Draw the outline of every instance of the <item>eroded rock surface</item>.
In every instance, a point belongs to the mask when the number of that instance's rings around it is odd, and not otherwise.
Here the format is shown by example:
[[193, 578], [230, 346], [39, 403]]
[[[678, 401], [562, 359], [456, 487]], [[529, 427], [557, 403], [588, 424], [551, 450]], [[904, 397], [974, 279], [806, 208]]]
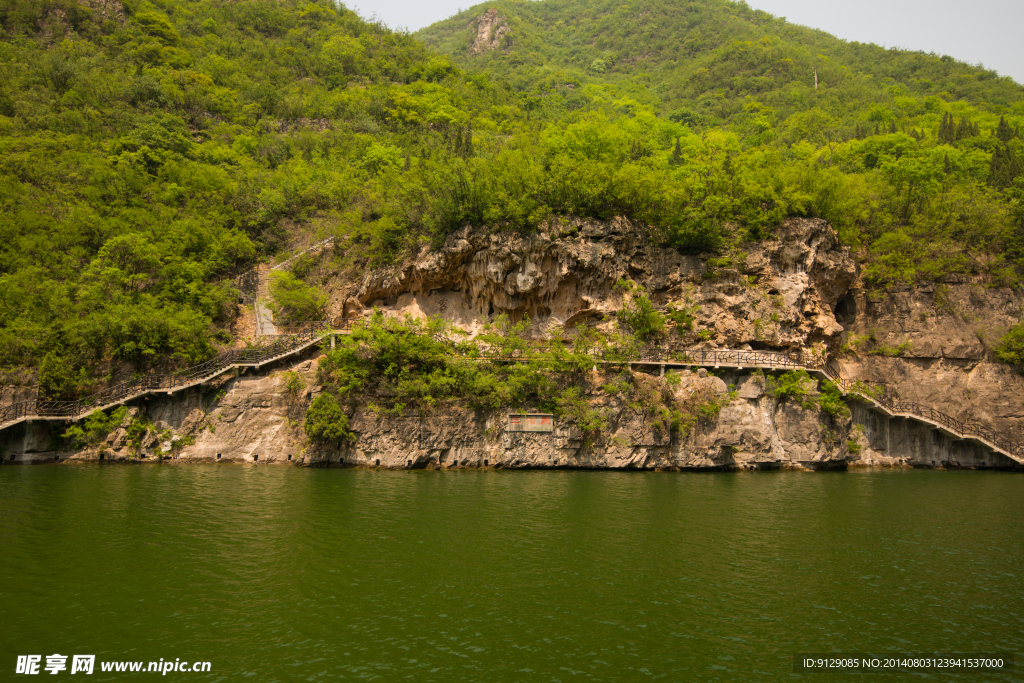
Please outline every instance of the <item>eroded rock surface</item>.
[[780, 226], [776, 240], [753, 244], [740, 262], [710, 274], [704, 260], [653, 245], [650, 235], [642, 228], [622, 218], [605, 221], [566, 221], [532, 235], [492, 234], [483, 229], [465, 228], [450, 235], [440, 250], [425, 248], [416, 257], [397, 267], [368, 272], [359, 284], [341, 292], [335, 298], [335, 314], [353, 315], [375, 306], [393, 314], [442, 315], [472, 334], [488, 319], [503, 313], [517, 319], [526, 314], [541, 332], [546, 327], [602, 318], [621, 309], [622, 300], [614, 285], [621, 279], [631, 279], [646, 287], [655, 303], [697, 306], [695, 328], [684, 341], [695, 343], [701, 330], [710, 345], [731, 348], [742, 347], [796, 349], [836, 341], [843, 328], [836, 321], [832, 310], [856, 279], [856, 267], [846, 248], [840, 247], [834, 231], [821, 220], [792, 219]]
[[1017, 289], [988, 287], [981, 283], [957, 283], [953, 282], [883, 293], [866, 291], [858, 287], [844, 297], [837, 309], [837, 318], [848, 331], [844, 336], [844, 345], [856, 347], [856, 352], [843, 354], [840, 363], [844, 376], [884, 387], [901, 399], [920, 403], [962, 420], [979, 420], [1019, 443], [1024, 439], [1024, 378], [1010, 366], [992, 361], [992, 348], [999, 338], [1024, 315], [1024, 295]]
[[476, 55], [502, 48], [507, 49], [506, 38], [510, 31], [506, 18], [494, 8], [490, 8], [476, 19], [477, 34], [469, 49], [470, 53]]
[[[359, 315], [376, 306], [390, 315], [442, 315], [472, 335], [496, 315], [529, 316], [538, 336], [550, 327], [580, 323], [608, 326], [623, 303], [615, 282], [626, 277], [646, 287], [655, 303], [693, 306], [694, 326], [677, 343], [725, 348], [813, 349], [837, 355], [845, 377], [884, 386], [898, 397], [928, 405], [959, 418], [975, 418], [1018, 440], [1024, 437], [1024, 377], [988, 359], [993, 341], [1018, 319], [1024, 306], [1020, 292], [964, 282], [882, 293], [867, 291], [859, 280], [855, 262], [824, 221], [793, 219], [781, 226], [775, 240], [752, 245], [712, 273], [704, 259], [653, 246], [643, 229], [622, 218], [609, 221], [564, 221], [529, 236], [466, 228], [455, 233], [435, 252], [427, 248], [397, 267], [366, 272], [358, 281], [337, 281], [332, 292], [333, 314]], [[817, 407], [777, 399], [767, 392], [765, 377], [739, 371], [685, 373], [678, 386], [680, 401], [698, 391], [718, 399], [721, 411], [694, 424], [683, 434], [666, 432], [644, 410], [600, 388], [611, 378], [595, 370], [583, 386], [589, 405], [606, 413], [608, 426], [598, 434], [586, 434], [560, 420], [551, 434], [507, 432], [507, 412], [477, 412], [454, 405], [423, 415], [387, 416], [361, 407], [350, 414], [350, 426], [358, 439], [342, 448], [317, 448], [308, 443], [300, 426], [307, 405], [317, 392], [315, 351], [309, 356], [260, 372], [225, 378], [216, 386], [138, 402], [124, 424], [97, 447], [74, 453], [55, 453], [53, 436], [66, 427], [38, 422], [7, 430], [0, 436], [4, 462], [51, 461], [55, 458], [267, 462], [405, 468], [429, 467], [743, 468], [825, 468], [851, 465], [1013, 467], [1017, 464], [976, 444], [953, 439], [917, 421], [885, 418], [865, 404], [849, 401], [849, 416], [831, 416]], [[283, 370], [297, 373], [304, 388], [290, 395]], [[127, 422], [136, 417], [148, 421], [145, 432], [130, 437]], [[8, 401], [21, 394], [12, 389], [3, 395]], [[656, 377], [638, 376], [642, 382], [662, 382]]]

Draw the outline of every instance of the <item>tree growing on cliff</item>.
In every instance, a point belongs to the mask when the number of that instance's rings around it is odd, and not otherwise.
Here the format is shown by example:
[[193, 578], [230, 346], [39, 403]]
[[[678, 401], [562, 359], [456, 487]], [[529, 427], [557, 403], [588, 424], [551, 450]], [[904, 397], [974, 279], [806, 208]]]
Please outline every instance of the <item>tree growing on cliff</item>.
[[128, 406], [120, 406], [108, 414], [103, 411], [97, 411], [86, 417], [82, 423], [70, 426], [63, 434], [63, 438], [70, 440], [76, 449], [88, 446], [95, 446], [101, 443], [109, 434], [122, 425], [128, 412]]
[[768, 377], [766, 385], [766, 393], [772, 395], [780, 402], [791, 400], [797, 403], [804, 409], [811, 409], [817, 406], [820, 398], [814, 393], [815, 382], [809, 375], [806, 370], [796, 370], [783, 373], [777, 377]]
[[337, 399], [331, 394], [326, 393], [318, 395], [312, 402], [307, 411], [304, 429], [311, 442], [318, 445], [338, 447], [347, 441], [354, 439], [354, 435], [349, 429], [349, 420]]
[[1001, 362], [1024, 367], [1024, 320], [1012, 327], [999, 341], [994, 351], [996, 358]]
[[666, 319], [665, 315], [656, 310], [648, 296], [645, 288], [632, 280], [620, 279], [616, 284], [616, 289], [622, 293], [622, 307], [618, 313], [618, 320], [630, 329], [634, 335], [645, 342], [651, 342], [663, 335], [666, 327]]
[[56, 400], [73, 398], [78, 386], [77, 377], [70, 364], [69, 360], [61, 355], [62, 349], [57, 352], [51, 351], [46, 354], [40, 366], [38, 377], [38, 390], [40, 399]]

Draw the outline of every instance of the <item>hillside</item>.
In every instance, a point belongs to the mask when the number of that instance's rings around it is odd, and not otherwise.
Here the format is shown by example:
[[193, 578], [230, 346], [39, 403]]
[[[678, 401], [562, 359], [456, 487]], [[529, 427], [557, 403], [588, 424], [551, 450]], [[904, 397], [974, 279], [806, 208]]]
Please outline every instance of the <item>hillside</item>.
[[465, 66], [498, 75], [525, 93], [554, 95], [568, 109], [579, 108], [588, 96], [577, 91], [580, 85], [613, 84], [619, 92], [687, 122], [708, 125], [727, 123], [742, 124], [764, 112], [777, 122], [814, 107], [824, 111], [852, 129], [858, 124], [865, 127], [920, 124], [919, 116], [940, 110], [942, 101], [968, 103], [992, 114], [1023, 113], [1024, 89], [1012, 80], [946, 57], [840, 40], [825, 32], [793, 24], [740, 2], [713, 0], [698, 3], [681, 0], [544, 0], [540, 2], [500, 0], [475, 6], [415, 33], [426, 45]]
[[[444, 25], [453, 45], [470, 37], [491, 48], [478, 56], [437, 56], [414, 38], [366, 21], [329, 1], [21, 0], [0, 8], [0, 367], [37, 370], [42, 397], [67, 400], [137, 373], [172, 370], [245, 343], [232, 278], [257, 262], [332, 235], [339, 245], [319, 269], [297, 268], [270, 287], [280, 314], [293, 320], [317, 320], [332, 312], [325, 286], [340, 270], [358, 274], [434, 247], [465, 226], [528, 234], [585, 219], [626, 218], [644, 227], [652, 243], [704, 258], [712, 272], [741, 269], [747, 255], [791, 217], [824, 218], [857, 253], [866, 285], [880, 289], [970, 275], [996, 286], [1018, 286], [1024, 272], [1023, 143], [1017, 131], [1024, 120], [1018, 85], [949, 61], [849, 45], [732, 4], [627, 6], [615, 22], [564, 0], [480, 7], [421, 34], [436, 47]], [[633, 27], [661, 15], [661, 27], [693, 20], [706, 46], [677, 72], [653, 52], [639, 61], [628, 55]], [[819, 90], [798, 74], [830, 45], [832, 63], [863, 50], [865, 68], [818, 66]], [[573, 61], [554, 63], [561, 41], [579, 43]], [[671, 46], [682, 33], [660, 33], [648, 46]], [[916, 80], [889, 81], [919, 62]], [[1005, 358], [1019, 358], [1024, 344], [1015, 342]]]
[[[884, 289], [981, 273], [990, 284], [1018, 286], [1024, 267], [1024, 147], [1019, 133], [1024, 122], [1024, 89], [1010, 78], [942, 56], [845, 41], [728, 0], [639, 0], [623, 4], [606, 0], [497, 1], [473, 7], [414, 34], [428, 46], [468, 69], [483, 71], [517, 92], [519, 105], [554, 140], [569, 136], [574, 142], [552, 144], [589, 160], [618, 139], [619, 169], [635, 165], [664, 168], [664, 190], [650, 190], [659, 183], [649, 176], [639, 183], [647, 192], [645, 208], [632, 211], [633, 216], [662, 228], [666, 242], [686, 252], [718, 251], [720, 263], [735, 262], [744, 252], [736, 240], [764, 238], [785, 215], [827, 218], [859, 256], [867, 285]], [[1024, 358], [1020, 342], [1002, 358]], [[646, 139], [629, 141], [630, 131], [648, 131]], [[605, 187], [621, 187], [626, 171]], [[592, 168], [591, 185], [606, 176]], [[744, 228], [738, 234], [725, 228], [730, 222]]]
[[[330, 2], [135, 0], [50, 0], [1, 3], [0, 17], [0, 367], [40, 367], [43, 396], [69, 399], [126, 373], [203, 360], [234, 339], [230, 327], [237, 314], [231, 278], [254, 261], [315, 236], [349, 234], [375, 258], [386, 258], [407, 236], [429, 232], [436, 221], [430, 204], [431, 150], [437, 149], [440, 166], [454, 136], [472, 118], [483, 124], [503, 94], [430, 53], [413, 39], [365, 21]], [[499, 109], [489, 127], [499, 133], [508, 115]]]

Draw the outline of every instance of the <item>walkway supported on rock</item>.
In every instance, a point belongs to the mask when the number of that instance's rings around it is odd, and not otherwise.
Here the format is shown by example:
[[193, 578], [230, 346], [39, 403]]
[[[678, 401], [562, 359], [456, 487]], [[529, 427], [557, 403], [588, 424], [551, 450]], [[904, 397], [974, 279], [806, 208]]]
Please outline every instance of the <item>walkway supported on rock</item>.
[[73, 422], [83, 419], [97, 411], [110, 409], [147, 395], [170, 394], [205, 384], [230, 371], [247, 368], [257, 368], [301, 354], [333, 334], [347, 334], [350, 330], [350, 321], [341, 320], [330, 326], [325, 323], [311, 325], [293, 334], [278, 337], [273, 343], [255, 348], [227, 351], [206, 362], [171, 375], [148, 375], [116, 385], [76, 401], [58, 401], [34, 400], [18, 402], [0, 409], [0, 431], [22, 422], [39, 420], [44, 421]]
[[891, 399], [861, 382], [844, 379], [826, 359], [800, 354], [787, 354], [772, 352], [697, 349], [677, 352], [652, 353], [641, 359], [628, 361], [630, 365], [658, 365], [663, 372], [668, 368], [704, 367], [709, 368], [728, 368], [740, 370], [804, 370], [819, 379], [830, 381], [837, 385], [845, 398], [862, 402], [888, 418], [903, 418], [923, 423], [952, 439], [975, 442], [1024, 466], [1024, 446], [1013, 444], [1002, 438], [990, 427], [973, 420], [959, 420], [932, 408], [918, 403]]
[[[903, 418], [923, 423], [953, 439], [973, 441], [1024, 466], [1024, 446], [1010, 443], [984, 424], [971, 420], [959, 420], [927, 406], [916, 403], [891, 399], [860, 382], [847, 380], [824, 358], [808, 354], [736, 350], [648, 348], [637, 357], [626, 357], [613, 351], [593, 352], [594, 365], [658, 366], [662, 374], [668, 369], [700, 367], [716, 369], [725, 368], [741, 370], [805, 370], [812, 376], [835, 383], [847, 399], [860, 401], [889, 418]], [[164, 393], [168, 395], [212, 381], [227, 372], [245, 368], [256, 368], [298, 355], [329, 337], [334, 335], [350, 333], [352, 320], [312, 323], [293, 334], [279, 336], [275, 342], [265, 347], [228, 351], [207, 362], [172, 375], [149, 375], [117, 385], [77, 401], [63, 402], [33, 400], [13, 404], [0, 410], [0, 431], [25, 421], [40, 420], [68, 422], [78, 421], [99, 410], [105, 410], [147, 395]], [[519, 361], [513, 357], [485, 357], [494, 360]]]

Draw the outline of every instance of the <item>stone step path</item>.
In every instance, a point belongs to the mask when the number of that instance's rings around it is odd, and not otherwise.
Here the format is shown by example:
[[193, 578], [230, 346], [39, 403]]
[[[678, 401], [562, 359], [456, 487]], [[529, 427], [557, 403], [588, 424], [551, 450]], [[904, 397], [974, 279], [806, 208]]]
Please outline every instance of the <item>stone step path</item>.
[[304, 255], [316, 253], [328, 247], [333, 245], [335, 241], [335, 237], [329, 237], [312, 245], [301, 252], [292, 256], [283, 262], [272, 267], [271, 270], [283, 270], [287, 268]]
[[917, 403], [889, 399], [884, 394], [861, 382], [847, 380], [825, 359], [802, 354], [725, 350], [694, 350], [690, 351], [655, 353], [644, 359], [629, 361], [630, 365], [659, 365], [663, 374], [666, 368], [680, 368], [691, 367], [775, 370], [805, 370], [809, 374], [836, 384], [845, 398], [862, 402], [889, 418], [911, 419], [926, 424], [952, 439], [972, 441], [1006, 457], [1020, 465], [1024, 465], [1024, 446], [1014, 444], [1000, 437], [994, 430], [979, 422], [971, 420], [959, 420], [934, 409]]
[[257, 287], [254, 305], [256, 320], [256, 337], [278, 335], [273, 317], [273, 313], [269, 305], [270, 298], [269, 285], [269, 275], [271, 268], [265, 264], [261, 264], [256, 267], [257, 277]]
[[269, 288], [271, 271], [285, 270], [300, 258], [308, 254], [318, 253], [332, 246], [336, 241], [334, 237], [329, 237], [315, 243], [306, 249], [292, 256], [283, 262], [272, 267], [264, 263], [259, 264], [234, 280], [234, 284], [240, 291], [241, 303], [252, 303], [254, 307], [256, 337], [279, 335], [269, 303], [271, 298]]

